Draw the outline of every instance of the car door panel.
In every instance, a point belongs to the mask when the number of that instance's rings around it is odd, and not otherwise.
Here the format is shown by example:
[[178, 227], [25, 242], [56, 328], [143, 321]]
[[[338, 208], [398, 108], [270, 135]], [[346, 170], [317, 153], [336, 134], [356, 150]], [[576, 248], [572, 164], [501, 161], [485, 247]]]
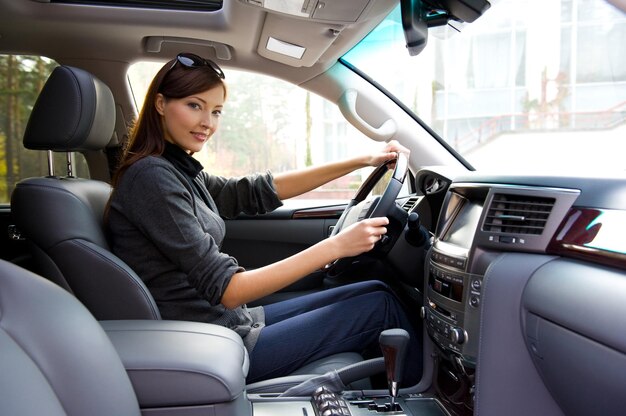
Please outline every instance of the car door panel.
[[[327, 238], [341, 213], [346, 205], [330, 205], [326, 204], [312, 207], [300, 202], [292, 202], [288, 201], [285, 205], [270, 213], [257, 216], [249, 216], [243, 215], [233, 220], [226, 220], [226, 237], [222, 247], [222, 251], [236, 258], [241, 266], [247, 269], [258, 268], [281, 260], [291, 256]], [[312, 274], [287, 287], [271, 298], [262, 300], [258, 303], [266, 303], [292, 297], [294, 292], [303, 293], [320, 290], [323, 286], [323, 281], [326, 276], [324, 272], [320, 271]]]
[[243, 215], [235, 219], [225, 221], [227, 230], [222, 250], [236, 258], [244, 268], [257, 268], [288, 257], [309, 247], [328, 237], [331, 228], [336, 222], [344, 206], [327, 206], [302, 208], [302, 204], [287, 204], [266, 215], [252, 216]]

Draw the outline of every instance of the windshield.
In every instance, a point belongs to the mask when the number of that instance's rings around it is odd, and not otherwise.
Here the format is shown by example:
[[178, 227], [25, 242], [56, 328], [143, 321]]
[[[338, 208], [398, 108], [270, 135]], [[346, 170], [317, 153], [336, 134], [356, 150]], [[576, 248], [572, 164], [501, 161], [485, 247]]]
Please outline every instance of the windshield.
[[481, 17], [452, 36], [444, 26], [435, 29], [445, 36], [439, 36], [431, 29], [426, 48], [417, 56], [411, 57], [406, 49], [399, 6], [359, 44], [342, 58], [379, 83], [434, 130], [445, 141], [477, 169], [511, 169], [538, 172], [585, 169], [589, 172], [626, 170], [626, 55], [626, 15], [603, 0], [503, 0], [496, 3]]

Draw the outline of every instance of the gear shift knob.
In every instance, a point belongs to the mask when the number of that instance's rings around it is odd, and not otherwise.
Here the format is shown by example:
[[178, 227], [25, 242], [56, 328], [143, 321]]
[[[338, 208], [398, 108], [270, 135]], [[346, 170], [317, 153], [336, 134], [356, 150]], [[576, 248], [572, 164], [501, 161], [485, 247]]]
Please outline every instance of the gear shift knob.
[[390, 394], [392, 398], [393, 403], [398, 394], [398, 387], [403, 375], [404, 361], [407, 351], [407, 347], [410, 337], [407, 331], [397, 328], [395, 329], [389, 329], [382, 332], [379, 337], [379, 342], [384, 358], [388, 383]]

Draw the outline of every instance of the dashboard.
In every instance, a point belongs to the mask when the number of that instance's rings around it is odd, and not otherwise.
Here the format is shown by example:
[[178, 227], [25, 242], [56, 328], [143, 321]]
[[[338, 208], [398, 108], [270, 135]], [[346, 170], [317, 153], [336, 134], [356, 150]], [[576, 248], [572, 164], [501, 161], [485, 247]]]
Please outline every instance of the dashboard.
[[428, 279], [426, 291], [426, 316], [427, 328], [437, 344], [445, 350], [458, 353], [465, 364], [475, 365], [478, 353], [478, 334], [483, 281], [486, 270], [500, 251], [544, 252], [558, 227], [580, 192], [572, 189], [549, 187], [532, 187], [519, 185], [463, 181], [455, 182], [448, 188], [439, 219], [428, 267]]
[[[436, 347], [438, 368], [436, 383], [444, 398], [469, 412], [476, 408], [500, 409], [503, 414], [568, 414], [609, 414], [625, 405], [624, 399], [608, 395], [614, 382], [623, 386], [624, 378], [614, 368], [626, 368], [626, 336], [614, 337], [616, 309], [626, 313], [626, 209], [626, 178], [603, 178], [552, 176], [500, 176], [472, 173], [455, 176], [433, 169], [424, 169], [417, 173], [416, 182], [431, 212], [433, 240], [425, 259], [422, 315], [429, 338]], [[586, 389], [582, 397], [563, 387], [587, 377], [591, 380], [603, 371], [607, 378]], [[589, 396], [603, 400], [605, 413], [590, 405]], [[578, 352], [564, 362], [570, 347]], [[595, 291], [595, 298], [589, 298], [590, 287]], [[622, 301], [604, 302], [617, 297]], [[619, 323], [620, 330], [626, 330], [626, 325]]]

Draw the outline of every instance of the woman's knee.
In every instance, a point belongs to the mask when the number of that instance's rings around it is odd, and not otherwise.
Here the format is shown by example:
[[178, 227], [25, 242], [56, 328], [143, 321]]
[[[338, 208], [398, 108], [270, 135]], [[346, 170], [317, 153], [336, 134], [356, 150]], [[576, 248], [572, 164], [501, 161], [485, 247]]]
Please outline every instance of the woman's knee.
[[387, 284], [379, 280], [368, 280], [363, 282], [354, 283], [350, 285], [353, 289], [355, 293], [369, 293], [378, 291], [389, 292], [392, 291]]

